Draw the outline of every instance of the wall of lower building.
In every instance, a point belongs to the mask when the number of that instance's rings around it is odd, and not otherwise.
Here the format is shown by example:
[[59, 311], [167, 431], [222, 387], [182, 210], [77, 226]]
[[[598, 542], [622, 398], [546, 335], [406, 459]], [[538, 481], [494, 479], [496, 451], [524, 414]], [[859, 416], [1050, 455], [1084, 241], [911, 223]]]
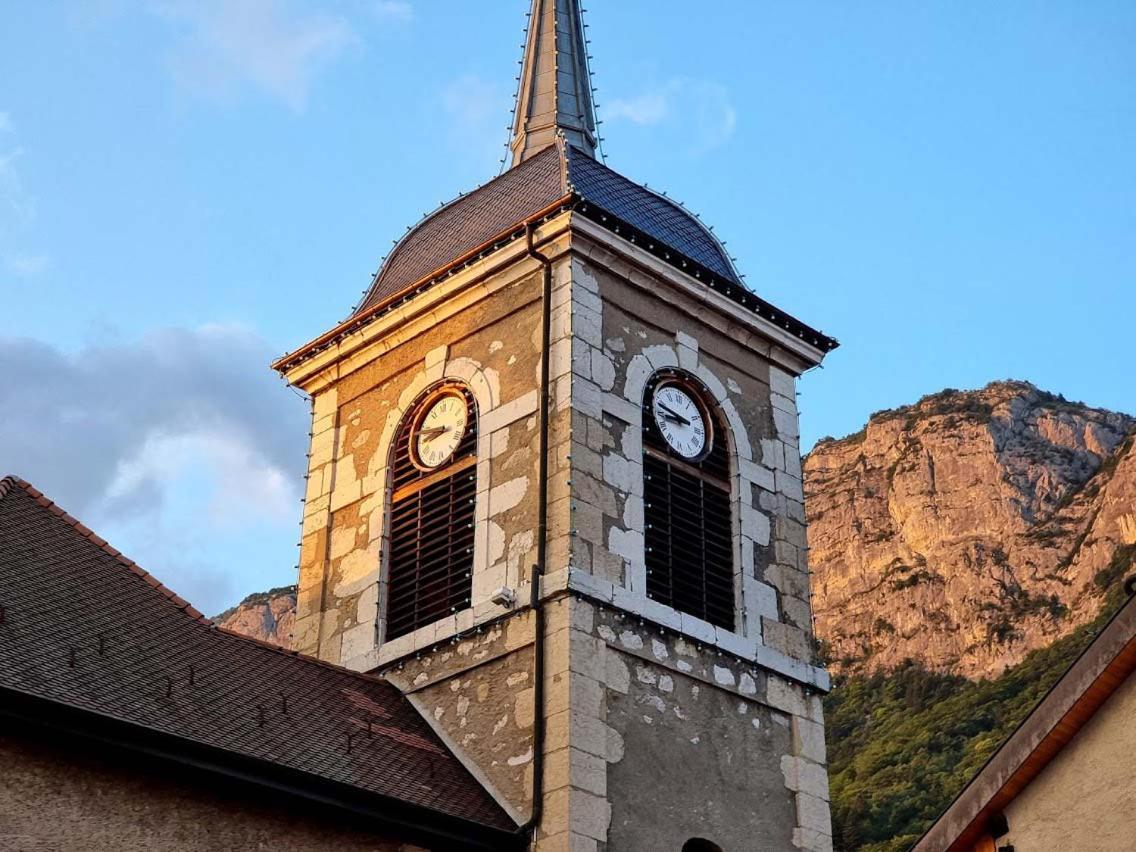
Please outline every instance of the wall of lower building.
[[1016, 852], [1046, 852], [1057, 849], [1075, 849], [1081, 852], [1114, 852], [1133, 848], [1133, 839], [1136, 835], [1136, 727], [1136, 677], [1130, 676], [1044, 770], [1016, 798], [1005, 810], [1010, 833], [998, 839], [998, 846], [1012, 844]]
[[18, 736], [7, 730], [0, 738], [0, 850], [68, 852], [206, 852], [269, 849], [279, 852], [321, 852], [330, 848], [345, 852], [423, 852], [419, 847], [345, 821], [316, 806], [234, 784], [115, 751], [47, 741], [37, 736]]

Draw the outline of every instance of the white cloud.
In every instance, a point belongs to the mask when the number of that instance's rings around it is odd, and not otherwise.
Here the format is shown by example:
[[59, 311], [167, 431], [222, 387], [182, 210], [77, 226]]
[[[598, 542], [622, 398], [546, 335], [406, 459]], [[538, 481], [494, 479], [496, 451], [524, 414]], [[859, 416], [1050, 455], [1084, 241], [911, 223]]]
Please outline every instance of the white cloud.
[[170, 66], [179, 82], [194, 93], [226, 98], [241, 86], [251, 86], [301, 112], [305, 107], [310, 87], [318, 73], [358, 39], [345, 17], [320, 11], [305, 11], [296, 0], [161, 0], [152, 7], [160, 16], [186, 31], [170, 56]]
[[24, 154], [24, 149], [16, 147], [7, 151], [0, 151], [0, 234], [12, 230], [17, 226], [29, 224], [35, 217], [36, 207], [35, 199], [25, 190], [18, 166], [18, 162]]
[[479, 160], [499, 160], [503, 153], [507, 134], [504, 128], [506, 122], [505, 105], [510, 103], [509, 96], [499, 86], [473, 74], [467, 74], [451, 81], [442, 92], [442, 106], [451, 123], [451, 136], [454, 144], [471, 153]]
[[307, 406], [270, 373], [266, 365], [274, 354], [265, 341], [244, 327], [213, 325], [191, 330], [173, 328], [152, 332], [137, 342], [90, 346], [77, 352], [64, 352], [47, 343], [25, 339], [0, 338], [0, 374], [20, 378], [0, 383], [0, 474], [15, 473], [25, 478], [205, 611], [217, 611], [245, 593], [291, 578], [306, 446]]
[[394, 21], [400, 23], [408, 23], [413, 19], [414, 13], [412, 5], [404, 0], [375, 0], [374, 9], [377, 16], [381, 19]]
[[264, 457], [257, 447], [221, 428], [178, 434], [158, 432], [147, 435], [135, 453], [119, 461], [114, 477], [106, 489], [106, 498], [110, 504], [130, 503], [135, 495], [156, 489], [165, 492], [190, 476], [204, 476], [214, 483], [205, 501], [209, 522], [217, 527], [232, 526], [259, 520], [294, 520], [296, 482], [280, 467]]
[[21, 278], [33, 277], [41, 274], [50, 266], [50, 258], [43, 254], [25, 254], [5, 251], [2, 253], [4, 266], [11, 273]]
[[674, 78], [656, 89], [631, 97], [615, 99], [601, 106], [601, 116], [610, 122], [625, 121], [644, 127], [654, 127], [664, 130], [680, 145], [685, 138], [685, 147], [693, 153], [702, 153], [725, 144], [732, 136], [736, 128], [737, 113], [727, 88], [717, 82], [687, 78]]
[[617, 99], [607, 104], [604, 114], [607, 119], [612, 121], [626, 119], [636, 124], [646, 126], [657, 124], [666, 118], [670, 112], [670, 102], [667, 96], [660, 92], [642, 94], [631, 99]]
[[[26, 152], [19, 146], [6, 149], [0, 148], [0, 270], [20, 278], [32, 277], [43, 272], [50, 263], [47, 254], [28, 251], [24, 246], [31, 238], [33, 224], [36, 218], [37, 206], [35, 197], [26, 190], [18, 164]], [[14, 133], [13, 124], [9, 113], [0, 111], [0, 134], [6, 135]]]

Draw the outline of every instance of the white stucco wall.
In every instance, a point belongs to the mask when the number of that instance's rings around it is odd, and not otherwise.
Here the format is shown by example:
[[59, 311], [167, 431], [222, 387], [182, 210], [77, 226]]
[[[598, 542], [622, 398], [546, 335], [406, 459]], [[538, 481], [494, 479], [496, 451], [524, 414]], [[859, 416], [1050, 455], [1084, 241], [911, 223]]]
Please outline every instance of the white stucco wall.
[[1012, 844], [1017, 852], [1052, 852], [1056, 850], [1077, 850], [1081, 852], [1114, 852], [1136, 849], [1136, 678], [1130, 676], [1046, 769], [1014, 801], [1005, 811], [1010, 829], [1009, 835], [998, 839], [998, 846]]

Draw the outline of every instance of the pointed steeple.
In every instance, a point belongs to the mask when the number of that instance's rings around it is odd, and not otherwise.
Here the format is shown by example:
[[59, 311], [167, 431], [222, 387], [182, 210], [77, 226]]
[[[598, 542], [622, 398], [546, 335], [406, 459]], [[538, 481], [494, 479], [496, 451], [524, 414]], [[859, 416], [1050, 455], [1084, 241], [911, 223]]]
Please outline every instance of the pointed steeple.
[[567, 142], [594, 157], [596, 146], [596, 128], [580, 4], [580, 0], [533, 0], [519, 85], [511, 145], [514, 167], [554, 142], [558, 132], [562, 132]]

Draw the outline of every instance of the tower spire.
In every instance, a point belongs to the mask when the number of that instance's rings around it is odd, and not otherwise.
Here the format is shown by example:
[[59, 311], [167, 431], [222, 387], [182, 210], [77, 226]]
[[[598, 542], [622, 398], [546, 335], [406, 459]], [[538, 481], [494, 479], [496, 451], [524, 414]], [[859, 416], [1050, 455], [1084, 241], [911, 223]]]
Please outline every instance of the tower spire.
[[557, 134], [562, 132], [567, 142], [594, 157], [596, 148], [595, 120], [580, 4], [580, 0], [532, 0], [525, 52], [521, 71], [511, 145], [513, 167], [554, 142]]

